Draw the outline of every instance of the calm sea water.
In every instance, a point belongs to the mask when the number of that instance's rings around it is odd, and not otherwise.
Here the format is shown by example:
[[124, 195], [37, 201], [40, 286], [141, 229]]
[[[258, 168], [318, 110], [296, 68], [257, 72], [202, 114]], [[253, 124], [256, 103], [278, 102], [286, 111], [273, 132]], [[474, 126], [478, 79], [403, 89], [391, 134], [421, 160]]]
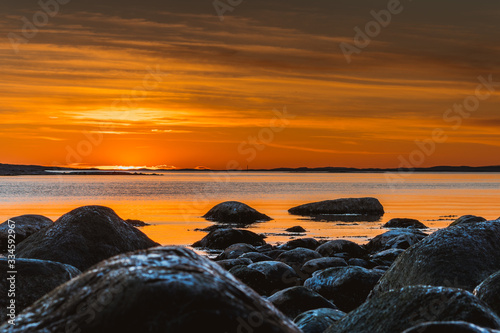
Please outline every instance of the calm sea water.
[[[123, 218], [139, 219], [152, 224], [141, 229], [154, 240], [164, 245], [187, 245], [202, 238], [206, 233], [193, 230], [214, 224], [201, 218], [212, 206], [223, 201], [232, 200], [242, 201], [273, 218], [273, 221], [254, 224], [249, 229], [255, 232], [268, 234], [267, 241], [272, 243], [288, 241], [291, 236], [283, 231], [290, 226], [301, 225], [306, 229], [308, 237], [346, 238], [360, 243], [385, 231], [380, 226], [393, 217], [418, 218], [433, 230], [447, 226], [454, 217], [469, 214], [482, 216], [488, 219], [497, 219], [500, 215], [500, 174], [419, 173], [405, 176], [404, 181], [390, 182], [384, 174], [274, 173], [219, 173], [203, 172], [187, 173], [165, 173], [160, 176], [80, 176], [76, 175], [60, 176], [32, 176], [0, 177], [0, 221], [22, 214], [42, 214], [54, 219], [79, 206], [95, 204], [111, 207]], [[316, 201], [346, 197], [358, 197], [371, 196], [378, 198], [385, 207], [386, 213], [378, 222], [334, 222], [314, 221], [288, 214], [287, 210], [296, 205]]]

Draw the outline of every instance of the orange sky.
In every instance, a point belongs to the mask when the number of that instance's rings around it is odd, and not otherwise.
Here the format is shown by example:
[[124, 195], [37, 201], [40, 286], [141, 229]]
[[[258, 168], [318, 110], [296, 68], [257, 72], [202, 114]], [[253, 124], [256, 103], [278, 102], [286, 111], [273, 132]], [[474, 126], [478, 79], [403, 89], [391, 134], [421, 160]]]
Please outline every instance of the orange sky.
[[[500, 85], [467, 116], [448, 113], [448, 120], [442, 119], [448, 109], [474, 95], [479, 75], [499, 83], [500, 2], [484, 1], [480, 6], [469, 1], [441, 1], [439, 5], [431, 1], [401, 2], [402, 12], [392, 17], [392, 21], [348, 64], [338, 45], [343, 42], [352, 44], [356, 26], [362, 27], [373, 18], [369, 11], [386, 9], [388, 1], [275, 1], [245, 1], [219, 20], [211, 1], [194, 1], [174, 4], [163, 1], [94, 1], [74, 0], [65, 5], [15, 53], [8, 37], [10, 32], [22, 36], [23, 16], [30, 21], [41, 8], [34, 2], [2, 3], [0, 23], [0, 163], [87, 166], [125, 165], [226, 168], [232, 166], [259, 168], [310, 166], [395, 167], [421, 149], [414, 141], [430, 140], [435, 128], [441, 128], [447, 137], [446, 142], [441, 142], [415, 166], [452, 165], [500, 165], [499, 110]], [[272, 129], [269, 122], [285, 109], [288, 115]]]

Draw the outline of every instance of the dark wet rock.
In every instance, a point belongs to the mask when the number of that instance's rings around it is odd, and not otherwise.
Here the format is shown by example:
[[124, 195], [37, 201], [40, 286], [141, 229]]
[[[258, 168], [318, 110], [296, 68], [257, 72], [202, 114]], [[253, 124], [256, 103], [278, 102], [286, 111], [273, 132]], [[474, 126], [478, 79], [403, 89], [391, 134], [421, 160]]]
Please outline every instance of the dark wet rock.
[[365, 268], [370, 268], [371, 266], [369, 262], [363, 259], [357, 258], [350, 258], [347, 263], [351, 266], [357, 266]]
[[375, 198], [341, 198], [341, 199], [321, 201], [302, 205], [289, 209], [289, 214], [308, 216], [312, 216], [322, 214], [355, 214], [378, 215], [384, 215], [384, 209], [380, 202]]
[[469, 292], [459, 289], [424, 286], [413, 286], [391, 291], [372, 297], [366, 302], [325, 331], [325, 333], [355, 332], [360, 333], [387, 332], [401, 332], [418, 324], [431, 321], [449, 321], [453, 320], [469, 322], [483, 327], [500, 328], [500, 318], [482, 302]]
[[256, 250], [261, 253], [262, 253], [274, 250], [275, 248], [274, 249], [273, 245], [269, 244], [266, 244], [256, 247]]
[[229, 246], [215, 259], [217, 260], [232, 259], [235, 259], [246, 253], [253, 252], [257, 251], [255, 250], [257, 249], [253, 246], [245, 243], [237, 243]]
[[406, 218], [394, 218], [390, 220], [389, 221], [381, 227], [386, 228], [410, 228], [423, 229], [427, 229], [428, 227], [426, 226], [418, 220], [414, 219]]
[[257, 270], [250, 268], [246, 266], [236, 266], [228, 270], [231, 274], [246, 285], [261, 295], [270, 295], [274, 289], [270, 282], [267, 279], [265, 274]]
[[215, 224], [205, 228], [197, 228], [193, 230], [198, 231], [210, 232], [219, 229], [232, 229], [230, 228], [232, 227], [227, 224], [221, 225], [219, 224]]
[[265, 252], [262, 253], [270, 257], [274, 260], [276, 260], [281, 254], [287, 252], [284, 250], [273, 250]]
[[381, 271], [384, 273], [391, 267], [389, 266], [376, 266], [371, 269]]
[[382, 275], [380, 271], [369, 270], [361, 267], [353, 266], [341, 267], [330, 268], [320, 271], [315, 272], [312, 277], [305, 281], [304, 286], [312, 290], [317, 292], [326, 298], [333, 301], [338, 308], [343, 311], [348, 312], [354, 309], [363, 303], [375, 285]]
[[257, 252], [251, 252], [243, 254], [238, 258], [242, 259], [250, 259], [253, 263], [257, 262], [266, 261], [270, 261], [274, 260], [270, 257], [264, 254]]
[[209, 331], [216, 332], [228, 332], [249, 331], [256, 318], [260, 318], [259, 332], [274, 333], [284, 332], [295, 333], [300, 332], [292, 322], [261, 297], [216, 264], [188, 249], [171, 247], [159, 248], [118, 256], [100, 263], [81, 275], [58, 288], [35, 303], [18, 316], [15, 326], [4, 325], [0, 331], [12, 333], [23, 332], [77, 332], [84, 333], [125, 332], [176, 333]]
[[409, 229], [394, 229], [377, 236], [370, 240], [368, 244], [365, 245], [365, 247], [371, 254], [383, 251], [389, 249], [397, 248], [402, 249], [406, 249], [424, 239], [428, 235], [417, 229], [407, 228]]
[[299, 226], [296, 226], [289, 228], [284, 231], [295, 233], [305, 233], [306, 231], [303, 227]]
[[134, 219], [126, 219], [125, 222], [135, 227], [141, 227], [151, 225], [143, 221]]
[[255, 246], [261, 245], [265, 244], [264, 237], [248, 230], [234, 229], [217, 229], [219, 230], [212, 231], [201, 240], [191, 246], [196, 247], [214, 249], [224, 249], [234, 244], [241, 243], [249, 244]]
[[301, 271], [305, 273], [310, 275], [319, 270], [322, 270], [327, 268], [338, 267], [343, 267], [348, 265], [345, 260], [341, 258], [331, 257], [324, 257], [310, 260], [304, 263], [301, 269]]
[[482, 222], [442, 229], [435, 232], [401, 254], [377, 285], [374, 292], [382, 292], [412, 285], [444, 286], [461, 288], [471, 291], [480, 283], [500, 268], [500, 222]]
[[333, 256], [331, 257], [341, 258], [347, 261], [348, 260], [352, 257], [351, 256], [349, 253], [343, 252], [341, 253], [337, 253], [333, 254]]
[[101, 206], [85, 206], [76, 209], [64, 215], [49, 227], [42, 230], [26, 239], [17, 246], [17, 254], [18, 258], [28, 258], [54, 261], [71, 265], [83, 271], [94, 264], [118, 254], [160, 245], [150, 239], [138, 229], [124, 222], [112, 209]]
[[281, 262], [275, 261], [266, 261], [262, 262], [254, 263], [248, 266], [248, 268], [254, 269], [264, 274], [266, 278], [270, 285], [273, 292], [284, 289], [289, 287], [296, 286], [300, 284], [300, 278], [293, 268], [286, 264]]
[[321, 258], [321, 255], [316, 251], [304, 248], [295, 248], [295, 249], [287, 251], [278, 256], [277, 260], [285, 263], [291, 266], [298, 266], [300, 267], [306, 262], [313, 259]]
[[351, 241], [339, 239], [335, 240], [329, 241], [323, 244], [316, 248], [317, 252], [326, 257], [328, 256], [332, 256], [337, 253], [348, 253], [350, 257], [362, 257], [366, 254], [366, 250], [359, 245]]
[[469, 215], [465, 215], [460, 217], [450, 224], [449, 227], [468, 224], [474, 223], [478, 223], [488, 221], [484, 218], [479, 216]]
[[309, 289], [302, 286], [297, 286], [289, 288], [276, 292], [267, 299], [273, 303], [275, 307], [288, 317], [293, 319], [300, 314], [306, 311], [321, 308], [328, 308], [337, 309], [337, 307], [330, 301], [326, 299], [319, 294]]
[[11, 222], [8, 220], [1, 224], [0, 225], [0, 253], [4, 253], [7, 252], [8, 246], [8, 237], [10, 229], [14, 228], [15, 234], [14, 244], [18, 244], [22, 241], [27, 238], [31, 235], [45, 228], [49, 227], [53, 224], [52, 220], [44, 216], [38, 215], [22, 215], [10, 219]]
[[283, 250], [291, 250], [299, 247], [314, 250], [320, 245], [318, 241], [316, 239], [312, 238], [299, 238], [301, 239], [296, 239], [289, 241], [286, 243], [278, 246], [278, 249]]
[[461, 321], [450, 321], [446, 322], [429, 322], [418, 325], [404, 331], [403, 333], [489, 333], [500, 332], [500, 331], [491, 329], [486, 329], [473, 324]]
[[78, 269], [72, 266], [50, 261], [46, 261], [34, 259], [16, 259], [15, 268], [16, 272], [14, 280], [8, 280], [13, 275], [6, 273], [10, 270], [7, 258], [0, 258], [0, 271], [2, 272], [0, 282], [0, 311], [0, 322], [7, 320], [8, 306], [10, 306], [10, 298], [7, 298], [11, 282], [13, 281], [15, 286], [15, 310], [17, 314], [50, 291], [81, 273]]
[[479, 284], [474, 290], [474, 294], [480, 299], [489, 305], [491, 309], [495, 311], [500, 316], [500, 271], [498, 271], [491, 275], [486, 279]]
[[294, 322], [303, 333], [322, 333], [329, 327], [336, 322], [342, 319], [346, 314], [342, 311], [329, 308], [322, 308], [318, 309], [312, 310], [302, 313], [294, 319]]
[[229, 223], [250, 224], [259, 221], [268, 221], [273, 220], [266, 215], [259, 212], [253, 208], [243, 203], [235, 201], [229, 201], [218, 204], [208, 211], [203, 217], [208, 220], [215, 221], [223, 223]]
[[405, 250], [401, 249], [387, 249], [389, 250], [382, 251], [377, 253], [370, 256], [370, 260], [377, 265], [385, 265], [390, 266], [396, 260], [398, 256], [402, 254]]
[[227, 270], [229, 270], [235, 266], [248, 265], [252, 264], [252, 262], [250, 259], [246, 258], [239, 258], [237, 259], [228, 259], [216, 261], [217, 264], [223, 268]]

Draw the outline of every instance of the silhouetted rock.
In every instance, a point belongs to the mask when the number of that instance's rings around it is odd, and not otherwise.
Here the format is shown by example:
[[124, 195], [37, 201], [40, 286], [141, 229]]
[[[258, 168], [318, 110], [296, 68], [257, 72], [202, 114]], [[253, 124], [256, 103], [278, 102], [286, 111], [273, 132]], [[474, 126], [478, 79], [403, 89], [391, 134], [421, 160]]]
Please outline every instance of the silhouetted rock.
[[[6, 272], [12, 271], [6, 258], [0, 258], [0, 272], [2, 272], [0, 282], [0, 318], [0, 323], [8, 319], [7, 314], [11, 311], [6, 308], [10, 305], [10, 299], [15, 299], [15, 312], [17, 314], [50, 291], [81, 273], [78, 269], [72, 266], [50, 261], [46, 261], [34, 259], [16, 259], [15, 266], [16, 275], [14, 274], [15, 279], [7, 280], [13, 276]], [[15, 297], [11, 298], [7, 297], [10, 289], [11, 281], [15, 287]]]
[[290, 214], [306, 216], [311, 216], [323, 214], [353, 214], [376, 215], [380, 216], [384, 214], [384, 209], [380, 202], [375, 198], [341, 198], [341, 199], [321, 201], [302, 205], [289, 209]]
[[482, 302], [469, 292], [458, 289], [440, 287], [420, 286], [414, 286], [387, 292], [373, 297], [326, 330], [325, 333], [346, 333], [401, 332], [418, 324], [431, 321], [464, 321], [485, 327], [494, 328], [500, 328], [500, 318]]
[[498, 271], [491, 275], [486, 279], [479, 284], [474, 290], [474, 294], [480, 299], [489, 305], [491, 309], [495, 311], [500, 316], [500, 271]]
[[500, 331], [491, 329], [486, 329], [473, 324], [461, 321], [449, 321], [447, 322], [429, 322], [418, 325], [404, 331], [403, 333], [467, 333], [489, 333], [500, 332]]
[[319, 293], [324, 297], [333, 301], [338, 308], [343, 311], [348, 312], [354, 309], [363, 303], [375, 285], [382, 275], [381, 271], [370, 270], [356, 266], [348, 266], [346, 267], [340, 267], [330, 268], [320, 271], [315, 272], [312, 277], [305, 281], [304, 286]]
[[235, 201], [229, 201], [218, 204], [208, 211], [203, 217], [208, 220], [215, 221], [223, 223], [229, 223], [250, 224], [259, 221], [268, 221], [273, 220], [266, 215], [259, 212], [253, 208], [243, 203]]
[[274, 292], [290, 287], [300, 285], [300, 279], [298, 275], [293, 268], [286, 264], [281, 262], [273, 261], [265, 261], [263, 262], [254, 263], [248, 266], [248, 268], [257, 270], [265, 275], [268, 283], [271, 287], [273, 293]]
[[410, 228], [423, 229], [427, 229], [428, 227], [426, 226], [418, 220], [414, 219], [406, 218], [394, 218], [390, 220], [389, 221], [381, 227], [386, 228]]
[[289, 318], [293, 319], [300, 314], [306, 311], [321, 308], [327, 308], [338, 309], [334, 304], [317, 293], [309, 289], [302, 286], [295, 286], [276, 292], [267, 299], [274, 304], [274, 306]]
[[351, 241], [339, 239], [335, 240], [329, 241], [323, 244], [316, 248], [317, 252], [326, 257], [331, 256], [338, 253], [348, 253], [350, 257], [362, 257], [366, 254], [366, 250], [359, 245]]
[[371, 253], [375, 253], [390, 249], [398, 248], [401, 249], [406, 249], [424, 239], [428, 235], [417, 229], [407, 228], [409, 229], [394, 229], [377, 236], [370, 240], [368, 244], [365, 245], [365, 248]]
[[321, 255], [316, 251], [304, 248], [295, 248], [295, 249], [287, 251], [278, 256], [277, 260], [285, 263], [291, 266], [298, 266], [299, 268], [306, 262], [313, 259], [321, 258]]
[[299, 247], [303, 248], [307, 248], [313, 250], [315, 250], [320, 244], [316, 239], [312, 238], [300, 238], [298, 239], [291, 240], [283, 244], [278, 246], [278, 249], [283, 250], [291, 250]]
[[342, 311], [329, 308], [322, 308], [308, 311], [301, 314], [294, 319], [294, 322], [303, 333], [322, 333], [329, 327], [334, 323], [342, 319], [346, 314]]
[[435, 232], [400, 255], [375, 288], [377, 293], [412, 285], [423, 285], [456, 287], [472, 291], [477, 285], [500, 268], [500, 222], [482, 222], [442, 229]]
[[24, 215], [20, 216], [14, 217], [6, 221], [0, 225], [0, 253], [4, 253], [7, 252], [8, 246], [8, 240], [9, 230], [12, 229], [15, 234], [15, 238], [10, 238], [15, 242], [11, 244], [18, 244], [25, 239], [44, 228], [51, 226], [54, 222], [52, 220], [44, 216], [38, 215]]
[[301, 269], [301, 271], [307, 274], [311, 275], [316, 271], [334, 267], [344, 267], [348, 265], [345, 260], [341, 258], [331, 257], [324, 257], [310, 260], [304, 263]]
[[19, 244], [17, 248], [17, 257], [22, 258], [28, 258], [55, 261], [71, 265], [83, 271], [98, 262], [121, 253], [158, 246], [159, 244], [151, 240], [141, 231], [125, 222], [110, 208], [99, 206], [85, 206], [76, 209], [64, 215], [49, 227], [44, 229], [28, 238]]
[[265, 244], [264, 237], [262, 236], [247, 230], [233, 229], [217, 229], [219, 230], [212, 231], [201, 240], [197, 242], [192, 245], [194, 247], [199, 247], [213, 249], [224, 249], [234, 244], [240, 243], [244, 243], [256, 246]]
[[[35, 303], [17, 317], [15, 326], [5, 325], [0, 328], [2, 332], [16, 333], [21, 332], [74, 332], [87, 333], [122, 332], [177, 333], [210, 331], [215, 332], [244, 332], [257, 327], [259, 332], [272, 333], [301, 333], [292, 322], [261, 297], [216, 264], [188, 249], [187, 248], [159, 248], [118, 256], [100, 263], [81, 275], [58, 288]], [[255, 318], [259, 319], [257, 326]]]
[[467, 224], [483, 222], [487, 221], [485, 218], [477, 216], [471, 215], [465, 215], [460, 217], [450, 224], [449, 227]]
[[139, 227], [148, 226], [149, 224], [143, 221], [134, 219], [126, 219], [125, 222], [135, 227]]
[[302, 227], [300, 226], [296, 226], [289, 228], [284, 231], [295, 233], [303, 233], [307, 231]]

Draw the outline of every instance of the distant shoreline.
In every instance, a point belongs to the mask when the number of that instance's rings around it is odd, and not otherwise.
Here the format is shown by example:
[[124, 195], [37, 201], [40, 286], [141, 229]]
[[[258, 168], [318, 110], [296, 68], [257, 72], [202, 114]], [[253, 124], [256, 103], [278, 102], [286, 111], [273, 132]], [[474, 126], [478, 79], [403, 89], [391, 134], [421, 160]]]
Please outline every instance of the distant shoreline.
[[484, 166], [480, 167], [458, 166], [438, 166], [426, 168], [404, 169], [406, 168], [359, 168], [331, 167], [309, 168], [305, 167], [297, 168], [252, 169], [244, 170], [222, 170], [200, 169], [149, 169], [145, 168], [130, 170], [102, 170], [94, 168], [82, 169], [28, 165], [0, 164], [0, 176], [42, 175], [60, 176], [81, 175], [127, 175], [162, 176], [157, 172], [170, 172], [174, 173], [179, 172], [278, 172], [301, 173], [427, 173], [431, 172], [436, 173], [500, 173], [500, 166]]

